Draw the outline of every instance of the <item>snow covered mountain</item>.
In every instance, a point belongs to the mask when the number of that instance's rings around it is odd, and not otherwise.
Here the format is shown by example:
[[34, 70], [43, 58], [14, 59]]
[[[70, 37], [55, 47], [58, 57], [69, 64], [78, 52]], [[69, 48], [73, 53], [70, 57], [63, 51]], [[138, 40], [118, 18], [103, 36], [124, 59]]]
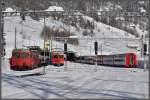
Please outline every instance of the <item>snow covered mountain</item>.
[[[87, 16], [84, 16], [80, 17], [76, 17], [77, 20], [79, 20], [76, 25], [77, 26], [71, 25], [69, 25], [64, 22], [60, 20], [54, 20], [53, 17], [50, 17], [46, 18], [45, 25], [50, 28], [59, 29], [64, 29], [68, 31], [74, 35], [69, 37], [74, 37], [78, 38], [79, 44], [80, 45], [75, 45], [69, 44], [69, 50], [74, 51], [78, 53], [78, 55], [93, 55], [94, 53], [94, 42], [96, 39], [94, 38], [106, 38], [106, 40], [97, 39], [97, 40], [99, 43], [99, 53], [108, 54], [120, 53], [131, 52], [136, 52], [137, 54], [137, 51], [133, 49], [127, 47], [129, 41], [123, 40], [119, 40], [123, 42], [118, 42], [118, 40], [112, 40], [107, 40], [107, 38], [121, 38], [119, 39], [126, 38], [135, 38], [135, 36], [134, 36], [129, 33], [124, 31], [105, 24], [96, 21], [91, 17]], [[38, 21], [32, 19], [31, 17], [27, 16], [25, 21], [22, 21], [20, 17], [19, 16], [17, 17], [5, 17], [5, 28], [4, 30], [7, 35], [6, 36], [6, 51], [7, 57], [10, 57], [11, 53], [8, 51], [10, 51], [14, 48], [15, 28], [16, 26], [17, 32], [17, 47], [23, 47], [29, 45], [37, 45], [41, 46], [42, 49], [43, 47], [43, 38], [41, 38], [42, 31], [44, 26], [44, 19], [42, 18]], [[83, 21], [83, 23], [92, 23], [92, 24], [94, 27], [91, 33], [91, 29], [87, 28], [86, 29], [84, 28], [80, 25]], [[63, 48], [63, 42], [53, 41], [53, 47], [59, 47]], [[53, 6], [55, 7], [50, 7], [46, 10], [64, 10], [60, 7], [59, 7]], [[140, 44], [136, 41], [130, 41], [138, 44]], [[9, 8], [8, 10], [13, 10]], [[86, 36], [85, 34], [82, 34], [86, 32]], [[92, 37], [91, 35], [92, 33]]]

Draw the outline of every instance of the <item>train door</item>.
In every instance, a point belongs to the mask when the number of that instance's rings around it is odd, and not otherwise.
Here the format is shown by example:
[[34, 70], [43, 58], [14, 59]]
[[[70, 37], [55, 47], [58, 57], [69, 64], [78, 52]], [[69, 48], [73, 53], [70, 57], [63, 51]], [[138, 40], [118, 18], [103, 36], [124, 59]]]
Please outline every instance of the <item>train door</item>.
[[135, 67], [137, 63], [136, 59], [136, 55], [135, 54], [131, 54], [130, 57], [129, 62], [130, 66]]
[[133, 56], [133, 66], [136, 67], [137, 65], [137, 58], [135, 54], [131, 55]]
[[130, 55], [129, 58], [129, 65], [133, 66], [132, 65], [134, 64], [133, 59], [134, 58], [133, 55]]
[[130, 63], [130, 54], [126, 54], [125, 57], [125, 66], [128, 67], [129, 67]]
[[127, 54], [126, 57], [126, 65], [127, 67], [131, 67], [136, 66], [136, 55], [134, 54]]

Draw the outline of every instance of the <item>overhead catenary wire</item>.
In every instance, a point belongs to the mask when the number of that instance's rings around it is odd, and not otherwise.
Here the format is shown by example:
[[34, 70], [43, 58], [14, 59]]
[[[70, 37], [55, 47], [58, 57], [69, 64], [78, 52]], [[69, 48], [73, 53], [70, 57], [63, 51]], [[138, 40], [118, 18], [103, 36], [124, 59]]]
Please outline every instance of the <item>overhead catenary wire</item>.
[[[106, 40], [119, 41], [117, 40], [121, 41], [119, 40], [132, 41], [139, 41], [142, 39], [140, 38], [111, 38], [107, 37], [109, 38], [103, 37], [105, 38], [101, 37], [52, 37], [52, 39], [76, 39], [74, 38], [81, 40], [88, 40], [86, 39], [91, 40], [97, 40], [95, 39], [100, 40]], [[146, 40], [149, 40], [149, 38], [146, 38]]]
[[[87, 14], [96, 13], [99, 15], [97, 16], [109, 16], [109, 15], [117, 17], [124, 17], [122, 16], [130, 17], [134, 17], [132, 16], [137, 17], [148, 17], [148, 13], [147, 12], [140, 14], [142, 13], [137, 12], [133, 11], [135, 12], [127, 12], [111, 11], [101, 11], [97, 10], [91, 11], [93, 10], [89, 11], [83, 11], [75, 10], [59, 11], [47, 11], [40, 10], [36, 11], [24, 11], [24, 14], [27, 16], [31, 14], [33, 14], [37, 13], [41, 16], [46, 16], [44, 15], [49, 14], [51, 16], [55, 14], [56, 15], [71, 16], [83, 16], [83, 13], [89, 15]], [[21, 12], [22, 11], [7, 12], [3, 11], [3, 16], [20, 16]]]

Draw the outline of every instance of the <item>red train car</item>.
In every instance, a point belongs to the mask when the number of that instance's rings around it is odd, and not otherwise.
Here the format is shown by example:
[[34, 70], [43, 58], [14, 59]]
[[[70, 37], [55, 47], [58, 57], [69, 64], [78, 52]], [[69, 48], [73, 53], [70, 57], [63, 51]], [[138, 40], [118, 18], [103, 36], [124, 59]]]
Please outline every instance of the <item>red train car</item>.
[[81, 63], [90, 64], [94, 64], [92, 65], [96, 64], [96, 60], [97, 62], [97, 64], [100, 65], [113, 66], [118, 67], [116, 66], [120, 67], [133, 68], [137, 66], [137, 58], [135, 53], [125, 53], [123, 54], [106, 55], [98, 55], [96, 59], [96, 56], [81, 56], [77, 57], [77, 58], [76, 62]]
[[41, 61], [39, 57], [39, 53], [37, 52], [36, 52], [26, 49], [14, 49], [12, 52], [12, 57], [10, 59], [10, 68], [13, 70], [30, 70], [38, 67], [39, 65], [40, 67]]
[[128, 68], [131, 67], [129, 68], [133, 67], [136, 67], [137, 65], [137, 58], [135, 53], [124, 53], [126, 54], [122, 54], [108, 55], [98, 55], [97, 60], [98, 65], [108, 65], [112, 66], [110, 65], [115, 66], [123, 66]]
[[56, 50], [58, 51], [53, 50], [51, 54], [52, 55], [51, 60], [52, 64], [58, 66], [63, 66], [64, 64], [64, 53], [65, 52], [61, 51]]

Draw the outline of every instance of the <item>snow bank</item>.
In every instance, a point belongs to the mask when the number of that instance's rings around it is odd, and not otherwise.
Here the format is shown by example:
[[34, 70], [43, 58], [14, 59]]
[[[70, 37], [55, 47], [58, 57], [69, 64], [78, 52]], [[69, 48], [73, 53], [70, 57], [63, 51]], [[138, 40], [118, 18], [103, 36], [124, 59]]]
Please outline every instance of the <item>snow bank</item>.
[[14, 12], [15, 10], [9, 7], [7, 8], [6, 9], [4, 12]]

